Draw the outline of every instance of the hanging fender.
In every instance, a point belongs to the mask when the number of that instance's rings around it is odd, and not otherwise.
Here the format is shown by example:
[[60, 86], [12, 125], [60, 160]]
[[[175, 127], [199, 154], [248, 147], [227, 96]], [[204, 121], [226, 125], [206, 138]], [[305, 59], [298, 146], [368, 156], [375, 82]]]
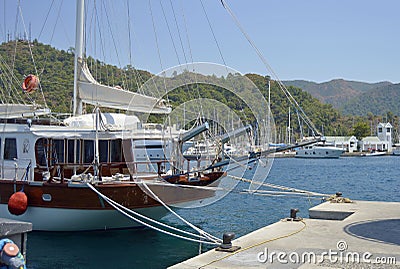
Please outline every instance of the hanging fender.
[[28, 204], [28, 200], [26, 194], [22, 191], [18, 191], [20, 192], [16, 192], [12, 195], [11, 196], [8, 202], [8, 209], [11, 214], [16, 215], [20, 215], [24, 214], [27, 209]]

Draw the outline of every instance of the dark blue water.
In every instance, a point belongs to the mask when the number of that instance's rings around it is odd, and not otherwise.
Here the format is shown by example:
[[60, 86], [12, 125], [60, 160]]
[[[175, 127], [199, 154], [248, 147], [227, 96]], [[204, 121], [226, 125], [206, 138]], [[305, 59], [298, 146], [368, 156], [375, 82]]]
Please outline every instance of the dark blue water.
[[[28, 235], [28, 268], [164, 268], [189, 258], [197, 254], [199, 249], [198, 244], [176, 239], [148, 229], [133, 230], [77, 233], [43, 233], [33, 232]], [[324, 193], [335, 193], [339, 191], [346, 197], [353, 199], [400, 202], [400, 157], [388, 156], [386, 157], [356, 158], [351, 157], [327, 160], [317, 159], [276, 159], [266, 182]], [[212, 205], [195, 209], [177, 209], [178, 213], [199, 227], [219, 237], [226, 231], [232, 231], [240, 236], [288, 216], [290, 209], [295, 207], [300, 209], [299, 216], [306, 217], [308, 208], [319, 203], [319, 200], [310, 200], [305, 198], [260, 196], [232, 192]], [[183, 228], [182, 224], [171, 216], [167, 216], [162, 221]], [[237, 189], [247, 186], [239, 185]]]

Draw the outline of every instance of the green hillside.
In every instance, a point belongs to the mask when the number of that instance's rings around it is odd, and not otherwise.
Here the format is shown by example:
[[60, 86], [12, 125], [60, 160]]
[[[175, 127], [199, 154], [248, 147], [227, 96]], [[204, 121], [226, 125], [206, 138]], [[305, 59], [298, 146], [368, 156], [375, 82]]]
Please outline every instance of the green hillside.
[[[70, 112], [73, 87], [73, 65], [74, 57], [73, 50], [58, 50], [50, 46], [33, 41], [32, 51], [47, 104], [53, 112]], [[338, 111], [329, 104], [323, 104], [308, 93], [296, 87], [289, 87], [291, 93], [314, 123], [319, 130], [324, 129], [325, 135], [346, 134], [351, 130], [351, 126], [346, 126], [345, 122]], [[88, 64], [92, 73], [99, 82], [113, 86], [120, 85], [126, 89], [135, 90], [152, 76], [149, 72], [126, 67], [122, 69], [106, 64], [89, 57]], [[27, 74], [36, 74], [32, 61], [27, 41], [12, 42], [0, 44], [0, 54], [9, 66], [15, 66], [15, 75], [20, 83]], [[239, 114], [244, 113], [251, 122], [250, 112], [241, 101], [226, 90], [208, 85], [198, 85], [198, 97], [215, 99], [229, 106]], [[271, 95], [273, 116], [277, 125], [278, 132], [283, 134], [288, 122], [289, 103], [275, 81], [272, 81]], [[188, 99], [189, 87], [181, 87], [170, 93], [168, 98], [174, 108]], [[267, 96], [267, 77], [254, 74], [246, 75], [255, 83], [265, 96]], [[299, 123], [293, 107], [292, 109], [292, 126], [295, 130], [299, 130]], [[0, 86], [5, 89], [6, 82], [2, 79]], [[305, 128], [305, 136], [309, 132]]]
[[308, 81], [301, 80], [285, 81], [284, 83], [285, 85], [298, 87], [309, 93], [324, 103], [331, 104], [335, 108], [340, 110], [343, 108], [343, 104], [351, 101], [351, 103], [353, 99], [356, 99], [364, 93], [371, 90], [382, 87], [387, 86], [392, 84], [389, 82], [369, 83], [354, 81], [349, 81], [341, 79], [335, 79], [330, 81], [321, 83], [317, 83]]
[[400, 116], [400, 84], [392, 84], [372, 89], [361, 94], [356, 98], [351, 99], [351, 100], [344, 104], [341, 108], [344, 114], [351, 115], [356, 115], [363, 116], [371, 113], [374, 115], [385, 115], [390, 112], [395, 115]]

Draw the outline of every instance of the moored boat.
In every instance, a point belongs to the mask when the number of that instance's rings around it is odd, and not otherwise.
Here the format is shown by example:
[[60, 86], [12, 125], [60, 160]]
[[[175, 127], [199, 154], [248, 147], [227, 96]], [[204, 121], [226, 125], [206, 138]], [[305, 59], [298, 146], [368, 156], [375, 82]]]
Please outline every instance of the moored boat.
[[296, 153], [295, 157], [298, 158], [326, 158], [330, 159], [339, 158], [344, 152], [344, 150], [333, 146], [329, 146], [324, 144], [325, 143], [319, 143], [316, 145], [311, 145], [305, 146], [297, 150]]

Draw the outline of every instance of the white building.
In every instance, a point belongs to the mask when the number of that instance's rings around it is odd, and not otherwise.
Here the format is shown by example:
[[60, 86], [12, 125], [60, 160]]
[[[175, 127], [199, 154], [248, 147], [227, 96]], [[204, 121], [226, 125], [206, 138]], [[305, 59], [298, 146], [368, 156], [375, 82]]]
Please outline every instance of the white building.
[[325, 138], [327, 143], [331, 144], [338, 148], [340, 148], [346, 151], [351, 153], [352, 152], [357, 151], [357, 143], [358, 141], [356, 137], [354, 136], [326, 136]]
[[385, 141], [388, 142], [387, 147], [389, 150], [392, 148], [392, 132], [393, 126], [389, 123], [379, 123], [377, 127], [377, 133], [378, 137], [381, 141]]
[[360, 144], [360, 150], [363, 151], [369, 151], [373, 150], [382, 151], [389, 151], [389, 153], [392, 149], [392, 130], [393, 126], [389, 123], [379, 123], [377, 126], [377, 136], [369, 136], [362, 139], [359, 144]]

